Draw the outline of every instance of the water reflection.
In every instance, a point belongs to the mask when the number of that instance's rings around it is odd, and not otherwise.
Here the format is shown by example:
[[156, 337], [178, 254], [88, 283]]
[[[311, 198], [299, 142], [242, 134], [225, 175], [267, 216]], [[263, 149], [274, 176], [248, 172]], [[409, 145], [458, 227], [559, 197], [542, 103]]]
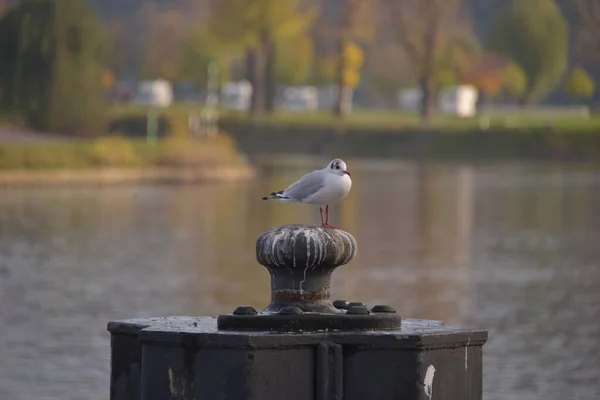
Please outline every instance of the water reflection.
[[[359, 242], [359, 254], [351, 264], [339, 269], [334, 279], [334, 295], [351, 300], [393, 304], [406, 317], [430, 318], [490, 329], [491, 338], [485, 349], [485, 399], [597, 399], [600, 395], [600, 352], [596, 344], [600, 331], [600, 211], [600, 171], [594, 168], [519, 163], [481, 166], [449, 164], [412, 164], [366, 160], [347, 160], [352, 167], [354, 187], [343, 203], [331, 209], [331, 222], [353, 233]], [[301, 222], [319, 223], [318, 208], [299, 204], [279, 204], [260, 200], [264, 194], [286, 186], [306, 170], [329, 160], [303, 160], [310, 166], [264, 167], [262, 177], [251, 182], [189, 186], [125, 186], [108, 188], [3, 190], [0, 194], [0, 330], [0, 399], [105, 399], [108, 394], [109, 351], [105, 322], [115, 318], [164, 315], [204, 315], [228, 312], [241, 303], [262, 306], [268, 302], [268, 273], [253, 260], [256, 235], [273, 225]]]

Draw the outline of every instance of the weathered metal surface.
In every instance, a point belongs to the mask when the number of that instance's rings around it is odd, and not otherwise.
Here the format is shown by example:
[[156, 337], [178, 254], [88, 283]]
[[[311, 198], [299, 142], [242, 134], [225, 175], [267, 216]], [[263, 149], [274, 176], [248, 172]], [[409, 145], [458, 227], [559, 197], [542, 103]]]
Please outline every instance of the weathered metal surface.
[[364, 303], [330, 299], [331, 274], [336, 268], [349, 262], [356, 252], [356, 241], [344, 231], [297, 225], [272, 229], [262, 234], [257, 241], [257, 260], [269, 270], [271, 277], [271, 303], [261, 312], [248, 305], [239, 306], [230, 314], [213, 317], [172, 317], [114, 321], [109, 324], [112, 351], [111, 372], [111, 400], [190, 400], [194, 399], [237, 400], [281, 399], [292, 400], [396, 400], [482, 400], [482, 347], [487, 339], [487, 332], [445, 326], [439, 321], [401, 319], [394, 309], [387, 305], [368, 306]]
[[270, 229], [259, 236], [256, 243], [256, 255], [257, 261], [268, 269], [271, 276], [271, 304], [265, 308], [264, 312], [277, 312], [282, 308], [291, 305], [299, 306], [304, 312], [316, 312], [335, 313], [339, 311], [333, 307], [330, 301], [331, 273], [337, 268], [350, 262], [356, 253], [357, 245], [352, 235], [339, 229], [328, 229], [305, 225], [289, 225]]
[[223, 330], [262, 331], [356, 330], [390, 329], [399, 328], [401, 319], [390, 306], [387, 312], [371, 312], [361, 303], [345, 304], [337, 308], [330, 299], [331, 275], [336, 268], [351, 261], [357, 250], [356, 240], [350, 234], [338, 229], [328, 229], [304, 225], [291, 225], [271, 229], [260, 235], [256, 243], [256, 257], [259, 263], [268, 268], [271, 278], [271, 303], [261, 312], [237, 309], [231, 314], [218, 316], [218, 327]]
[[122, 321], [113, 321], [108, 324], [107, 329], [111, 334], [111, 363], [110, 386], [110, 400], [139, 400], [141, 397], [141, 390], [140, 386], [142, 367], [142, 347], [141, 342], [138, 337], [139, 332], [143, 329], [157, 324], [163, 326], [181, 324], [186, 325], [195, 323], [186, 317], [171, 317], [167, 319], [159, 318], [133, 319]]
[[[175, 317], [114, 322], [111, 326], [113, 337], [132, 330], [127, 328], [131, 323], [135, 331], [141, 324], [146, 326], [135, 335], [136, 345], [142, 348], [142, 374], [137, 383], [139, 397], [126, 397], [125, 392], [118, 392], [110, 400], [221, 399], [233, 400], [284, 399], [294, 400], [373, 399], [419, 399], [480, 400], [482, 396], [482, 346], [487, 339], [487, 332], [462, 329], [445, 326], [438, 321], [418, 320], [405, 320], [400, 329], [371, 332], [308, 332], [301, 334], [223, 331], [219, 330], [214, 317]], [[113, 347], [113, 359], [118, 348]]]

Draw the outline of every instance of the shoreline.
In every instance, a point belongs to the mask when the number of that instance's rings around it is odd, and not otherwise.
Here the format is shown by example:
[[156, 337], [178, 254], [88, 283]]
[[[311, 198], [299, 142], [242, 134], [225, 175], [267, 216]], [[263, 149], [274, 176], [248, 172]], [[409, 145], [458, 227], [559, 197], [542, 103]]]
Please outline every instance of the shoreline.
[[485, 161], [516, 160], [577, 161], [596, 162], [600, 160], [600, 129], [593, 131], [576, 131], [568, 133], [550, 127], [533, 129], [499, 128], [484, 130], [474, 130], [458, 131], [429, 129], [417, 130], [408, 130], [385, 128], [348, 128], [293, 126], [278, 126], [263, 124], [247, 124], [231, 121], [221, 121], [221, 128], [235, 138], [239, 150], [246, 155], [252, 156], [262, 154], [339, 154], [349, 157], [367, 157], [442, 160]]
[[255, 169], [249, 166], [239, 167], [171, 167], [149, 168], [105, 168], [46, 170], [6, 170], [0, 171], [0, 188], [81, 185], [114, 185], [132, 183], [163, 183], [184, 184], [206, 182], [227, 182], [251, 179], [256, 175]]

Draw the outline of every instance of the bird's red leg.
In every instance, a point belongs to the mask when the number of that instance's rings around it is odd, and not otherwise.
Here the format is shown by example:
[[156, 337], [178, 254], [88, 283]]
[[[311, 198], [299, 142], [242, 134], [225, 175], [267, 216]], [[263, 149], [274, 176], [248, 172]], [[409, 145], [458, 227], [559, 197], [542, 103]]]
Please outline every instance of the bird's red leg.
[[334, 229], [338, 229], [328, 223], [328, 206], [327, 204], [325, 208], [326, 214], [326, 216], [325, 223], [321, 225], [325, 228]]
[[323, 218], [323, 214], [322, 207], [319, 207], [321, 222], [322, 226], [324, 226]]

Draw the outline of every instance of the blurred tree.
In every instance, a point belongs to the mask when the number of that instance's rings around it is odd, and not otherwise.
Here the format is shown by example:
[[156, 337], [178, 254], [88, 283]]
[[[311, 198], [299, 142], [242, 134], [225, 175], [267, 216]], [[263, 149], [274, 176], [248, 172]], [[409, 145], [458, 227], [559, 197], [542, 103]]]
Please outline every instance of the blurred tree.
[[141, 76], [145, 79], [166, 79], [172, 81], [178, 80], [179, 76], [182, 45], [189, 36], [189, 27], [184, 10], [174, 9], [162, 9], [151, 3], [146, 3], [140, 10], [136, 17], [145, 22], [145, 32], [141, 66]]
[[314, 58], [310, 79], [309, 79], [312, 84], [319, 85], [329, 85], [335, 83], [337, 75], [338, 58], [338, 54], [322, 54]]
[[471, 61], [469, 67], [464, 69], [460, 79], [462, 83], [472, 85], [476, 87], [484, 97], [490, 98], [494, 98], [503, 93], [513, 98], [517, 98], [523, 94], [527, 86], [527, 79], [522, 69], [508, 58], [491, 53], [487, 53]]
[[24, 0], [0, 19], [0, 46], [2, 53], [0, 60], [0, 75], [4, 89], [2, 100], [4, 106], [21, 113], [33, 127], [41, 130], [90, 135], [104, 133], [106, 126], [107, 107], [103, 85], [103, 75], [107, 53], [107, 39], [98, 21], [88, 8], [84, 0]]
[[528, 87], [528, 80], [527, 76], [520, 66], [514, 62], [512, 60], [507, 66], [503, 74], [502, 89], [504, 93], [513, 98], [518, 99], [522, 97], [526, 91]]
[[580, 60], [586, 65], [596, 70], [600, 70], [600, 0], [572, 0], [575, 7], [577, 20], [574, 26], [576, 52]]
[[314, 56], [314, 49], [312, 39], [307, 35], [303, 34], [292, 38], [279, 38], [276, 42], [277, 49], [276, 66], [276, 78], [279, 83], [287, 85], [298, 85], [306, 82], [310, 76], [311, 68], [313, 64]]
[[508, 60], [504, 57], [493, 54], [483, 54], [483, 55], [471, 61], [462, 71], [460, 81], [465, 84], [469, 84], [475, 86], [484, 96], [495, 97], [502, 91], [503, 87], [504, 78], [508, 64]]
[[352, 102], [352, 92], [360, 82], [360, 72], [364, 59], [363, 51], [357, 41], [373, 39], [376, 27], [376, 11], [379, 4], [374, 0], [342, 0], [341, 20], [338, 27], [326, 29], [331, 34], [338, 40], [337, 69], [337, 77], [338, 95], [333, 111], [337, 116], [341, 117], [349, 113]]
[[389, 13], [396, 39], [408, 57], [414, 74], [417, 78], [422, 92], [421, 105], [421, 116], [424, 121], [429, 121], [434, 113], [438, 87], [456, 82], [460, 69], [466, 65], [466, 61], [479, 47], [470, 29], [470, 24], [464, 21], [460, 21], [458, 17], [461, 6], [461, 0], [400, 0], [388, 3]]
[[180, 64], [180, 76], [201, 85], [205, 85], [208, 78], [208, 66], [211, 61], [216, 63], [219, 74], [219, 78], [222, 82], [229, 79], [229, 65], [234, 58], [238, 55], [241, 49], [234, 46], [224, 44], [210, 31], [206, 28], [204, 24], [200, 24], [194, 30], [189, 38], [184, 42]]
[[586, 98], [590, 98], [594, 95], [595, 89], [595, 84], [593, 80], [586, 70], [581, 67], [577, 66], [572, 71], [565, 83], [564, 89], [567, 94], [574, 98], [581, 99]]
[[506, 9], [497, 16], [491, 32], [488, 47], [513, 59], [523, 70], [527, 77], [527, 88], [522, 100], [526, 102], [531, 102], [537, 100], [555, 86], [566, 68], [568, 52], [568, 30], [566, 21], [554, 0], [513, 0]]
[[269, 112], [274, 110], [277, 49], [275, 44], [279, 39], [294, 37], [302, 34], [313, 22], [318, 10], [314, 7], [302, 12], [300, 6], [301, 0], [217, 0], [214, 4], [213, 28], [216, 35], [223, 43], [242, 45], [246, 50], [247, 73], [248, 79], [253, 85], [251, 108], [250, 113], [260, 113], [265, 110]]
[[106, 23], [108, 36], [110, 40], [111, 48], [109, 54], [109, 65], [112, 71], [115, 71], [116, 75], [126, 73], [131, 64], [132, 64], [131, 55], [128, 48], [127, 33], [127, 26], [122, 19], [113, 18]]
[[353, 89], [357, 88], [360, 82], [360, 78], [359, 71], [363, 64], [364, 60], [364, 53], [360, 46], [356, 42], [348, 41], [343, 44], [342, 56], [344, 67], [341, 71], [341, 77], [340, 81], [343, 87], [347, 87]]

